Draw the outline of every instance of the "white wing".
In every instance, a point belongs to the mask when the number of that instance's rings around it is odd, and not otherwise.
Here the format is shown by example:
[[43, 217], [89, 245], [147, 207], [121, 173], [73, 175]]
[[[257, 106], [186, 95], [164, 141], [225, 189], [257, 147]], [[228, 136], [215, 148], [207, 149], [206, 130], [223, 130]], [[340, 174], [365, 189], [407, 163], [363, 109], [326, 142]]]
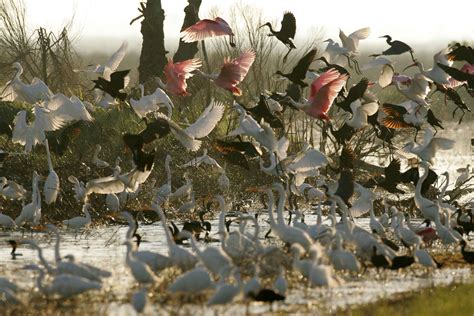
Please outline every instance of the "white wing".
[[18, 143], [22, 145], [25, 145], [26, 138], [26, 134], [29, 127], [27, 124], [26, 119], [26, 112], [27, 111], [23, 110], [19, 112], [18, 112], [15, 117], [13, 121], [14, 127], [12, 135], [12, 142], [14, 143]]
[[117, 178], [112, 176], [108, 176], [110, 177], [105, 177], [91, 180], [86, 184], [86, 188], [85, 197], [92, 193], [102, 194], [117, 193], [123, 192], [125, 188], [124, 182]]
[[393, 64], [393, 61], [386, 57], [382, 56], [379, 56], [371, 60], [366, 64], [363, 66], [359, 68], [362, 70], [366, 70], [380, 66], [389, 64]]
[[210, 105], [208, 106], [197, 120], [185, 130], [188, 134], [195, 138], [202, 138], [208, 135], [215, 127], [222, 117], [225, 109], [223, 104], [218, 102], [212, 101]]
[[112, 71], [110, 72], [115, 72], [121, 62], [125, 56], [128, 46], [128, 42], [124, 41], [120, 47], [109, 59], [104, 65], [104, 68], [108, 68]]
[[162, 113], [159, 112], [155, 112], [155, 117], [158, 118], [162, 118], [167, 120], [172, 133], [179, 142], [186, 148], [191, 151], [195, 151], [199, 150], [200, 147], [202, 142], [198, 140], [195, 139], [184, 130], [177, 124]]
[[394, 69], [392, 65], [390, 64], [385, 64], [382, 69], [378, 82], [381, 87], [384, 88], [391, 84], [394, 73]]
[[300, 157], [287, 166], [289, 170], [296, 172], [304, 172], [326, 166], [329, 162], [326, 156], [319, 151], [315, 149], [309, 149]]
[[56, 115], [51, 111], [38, 105], [36, 105], [33, 110], [35, 117], [34, 128], [36, 132], [47, 131], [52, 131], [60, 129], [64, 125], [66, 121], [62, 118]]
[[67, 122], [71, 121], [78, 120], [92, 121], [93, 119], [89, 113], [80, 99], [74, 96], [69, 99], [63, 93], [59, 93], [55, 95], [49, 100], [45, 103], [45, 107], [49, 110], [57, 117]]

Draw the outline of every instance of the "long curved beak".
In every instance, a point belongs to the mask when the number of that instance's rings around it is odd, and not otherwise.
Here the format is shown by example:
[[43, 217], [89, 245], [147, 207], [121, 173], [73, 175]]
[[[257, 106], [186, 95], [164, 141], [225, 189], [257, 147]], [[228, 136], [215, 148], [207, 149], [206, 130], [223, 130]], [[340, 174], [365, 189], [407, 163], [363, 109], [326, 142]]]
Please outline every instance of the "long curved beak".
[[403, 71], [405, 71], [405, 70], [415, 66], [418, 64], [414, 63], [404, 68]]
[[258, 30], [263, 27], [267, 25], [268, 24], [264, 24], [260, 26], [256, 29]]

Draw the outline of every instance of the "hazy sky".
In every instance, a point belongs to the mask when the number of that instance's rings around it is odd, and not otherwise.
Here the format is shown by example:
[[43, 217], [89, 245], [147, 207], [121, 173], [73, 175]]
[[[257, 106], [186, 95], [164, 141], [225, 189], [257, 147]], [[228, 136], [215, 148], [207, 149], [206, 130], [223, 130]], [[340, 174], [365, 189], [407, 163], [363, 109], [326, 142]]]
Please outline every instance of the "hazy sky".
[[[441, 1], [433, 1], [428, 6], [426, 1], [408, 0], [382, 1], [359, 0], [355, 1], [340, 0], [332, 1], [302, 0], [240, 0], [244, 4], [250, 3], [261, 10], [267, 18], [280, 20], [284, 11], [292, 11], [297, 18], [297, 28], [296, 41], [304, 40], [304, 36], [313, 27], [324, 27], [325, 37], [338, 38], [339, 27], [348, 33], [362, 27], [368, 26], [372, 28], [371, 38], [367, 40], [367, 44], [381, 43], [377, 36], [389, 34], [408, 43], [414, 47], [425, 47], [429, 43], [436, 48], [445, 46], [449, 40], [463, 40], [474, 41], [474, 24], [469, 17], [474, 10], [474, 0], [456, 0], [451, 8]], [[92, 42], [107, 51], [114, 51], [124, 38], [138, 49], [141, 42], [140, 25], [139, 21], [129, 26], [129, 21], [138, 15], [139, 0], [25, 0], [27, 6], [28, 24], [33, 28], [40, 26], [56, 30], [68, 22], [75, 11], [74, 33], [79, 35], [79, 44], [92, 43], [91, 38], [110, 38], [106, 46], [102, 40]], [[167, 38], [175, 38], [179, 33], [184, 15], [183, 10], [188, 0], [161, 0], [166, 13], [165, 32]], [[203, 0], [200, 13], [201, 18], [206, 18], [209, 10], [213, 7], [218, 6], [223, 18], [228, 18], [226, 14], [228, 8], [237, 2], [234, 0]], [[445, 16], [448, 11], [456, 12], [461, 15], [454, 23]], [[463, 12], [468, 13], [463, 17]]]

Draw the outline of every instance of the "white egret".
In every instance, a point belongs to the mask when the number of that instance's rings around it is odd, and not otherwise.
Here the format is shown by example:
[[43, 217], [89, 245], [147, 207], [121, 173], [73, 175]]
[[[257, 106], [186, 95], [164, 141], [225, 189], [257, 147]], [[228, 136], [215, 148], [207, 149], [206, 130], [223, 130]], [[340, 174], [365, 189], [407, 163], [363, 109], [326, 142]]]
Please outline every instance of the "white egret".
[[102, 149], [101, 145], [97, 144], [95, 147], [95, 148], [91, 162], [96, 166], [99, 168], [107, 168], [110, 166], [109, 163], [106, 162], [98, 158], [98, 156], [100, 152]]
[[22, 200], [24, 199], [27, 192], [22, 185], [19, 184], [14, 181], [10, 180], [8, 180], [4, 177], [0, 177], [0, 195], [10, 199]]
[[24, 206], [23, 207], [19, 215], [15, 220], [15, 223], [20, 226], [25, 223], [36, 225], [39, 223], [41, 216], [41, 195], [38, 186], [38, 182], [40, 177], [36, 171], [33, 172], [32, 189], [32, 202]]
[[407, 152], [414, 154], [421, 158], [423, 160], [428, 162], [432, 164], [434, 163], [434, 158], [438, 150], [449, 150], [454, 147], [455, 141], [450, 139], [438, 137], [434, 137], [433, 130], [428, 127], [425, 131], [423, 142], [419, 144], [413, 142], [406, 144], [403, 149]]
[[74, 230], [77, 231], [82, 229], [86, 227], [91, 224], [91, 216], [88, 209], [90, 208], [90, 204], [88, 203], [84, 203], [82, 210], [85, 215], [85, 217], [79, 216], [66, 220], [63, 221], [63, 224], [69, 228]]
[[198, 157], [194, 158], [188, 162], [180, 166], [180, 168], [194, 167], [198, 167], [202, 164], [208, 165], [219, 170], [223, 169], [216, 160], [208, 155], [208, 151], [209, 150], [205, 149], [203, 151], [203, 155]]
[[44, 143], [46, 149], [49, 172], [48, 176], [45, 181], [43, 193], [45, 198], [45, 203], [48, 205], [55, 203], [60, 189], [60, 184], [59, 177], [53, 168], [49, 146], [47, 138]]
[[141, 118], [146, 117], [147, 114], [155, 112], [159, 110], [161, 105], [167, 108], [167, 115], [170, 119], [172, 115], [173, 106], [174, 107], [173, 103], [167, 94], [163, 90], [158, 87], [153, 94], [148, 95], [144, 95], [144, 87], [141, 83], [139, 86], [141, 93], [141, 99], [137, 100], [133, 98], [130, 98], [130, 104], [137, 115]]

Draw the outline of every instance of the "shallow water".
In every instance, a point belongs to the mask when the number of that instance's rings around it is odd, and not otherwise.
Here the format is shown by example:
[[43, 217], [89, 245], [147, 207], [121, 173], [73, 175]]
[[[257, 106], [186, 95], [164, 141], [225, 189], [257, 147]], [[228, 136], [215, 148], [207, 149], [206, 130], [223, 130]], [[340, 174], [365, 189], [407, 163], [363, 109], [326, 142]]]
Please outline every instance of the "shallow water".
[[[306, 289], [304, 285], [298, 285], [288, 292], [285, 304], [273, 305], [272, 311], [300, 312], [331, 311], [356, 304], [362, 304], [375, 301], [381, 298], [391, 297], [396, 294], [416, 290], [424, 287], [468, 281], [472, 273], [469, 268], [462, 269], [441, 269], [429, 274], [420, 269], [406, 269], [401, 272], [387, 271], [377, 274], [371, 268], [361, 275], [341, 275], [346, 282], [337, 288]], [[77, 260], [95, 265], [111, 271], [114, 276], [105, 280], [103, 288], [113, 293], [115, 299], [104, 302], [104, 309], [111, 315], [122, 315], [133, 314], [129, 305], [120, 303], [129, 299], [132, 289], [137, 287], [125, 265], [125, 247], [123, 243], [128, 226], [114, 226], [93, 228], [90, 233], [76, 235], [70, 232], [62, 232], [61, 255], [74, 254]], [[34, 262], [39, 263], [36, 251], [20, 246], [17, 252], [23, 254], [15, 260], [10, 259], [9, 248], [0, 247], [0, 275], [9, 277], [24, 289], [32, 289], [37, 274], [21, 269], [26, 264]], [[200, 314], [214, 314], [214, 312], [224, 312], [234, 314], [255, 314], [271, 312], [268, 304], [256, 304], [246, 305], [241, 302], [231, 306], [211, 308], [193, 305], [171, 306], [150, 306], [148, 312], [152, 314], [156, 312], [186, 314], [198, 312]], [[162, 224], [158, 222], [150, 225], [140, 225], [139, 232], [144, 237], [140, 249], [167, 254], [167, 247]], [[35, 238], [44, 249], [45, 258], [49, 261], [54, 261], [54, 237], [44, 233], [26, 233], [23, 238]], [[8, 239], [22, 237], [20, 232], [0, 234], [0, 244], [5, 245]], [[267, 230], [266, 216], [260, 216], [261, 239]], [[364, 228], [368, 228], [368, 218], [360, 218], [355, 221]], [[307, 214], [306, 223], [311, 224], [316, 222], [316, 215]], [[217, 231], [217, 220], [212, 221], [213, 233]], [[249, 226], [248, 231], [253, 233], [253, 227]], [[237, 225], [233, 225], [231, 229], [238, 229]], [[414, 223], [421, 222], [414, 219]]]

